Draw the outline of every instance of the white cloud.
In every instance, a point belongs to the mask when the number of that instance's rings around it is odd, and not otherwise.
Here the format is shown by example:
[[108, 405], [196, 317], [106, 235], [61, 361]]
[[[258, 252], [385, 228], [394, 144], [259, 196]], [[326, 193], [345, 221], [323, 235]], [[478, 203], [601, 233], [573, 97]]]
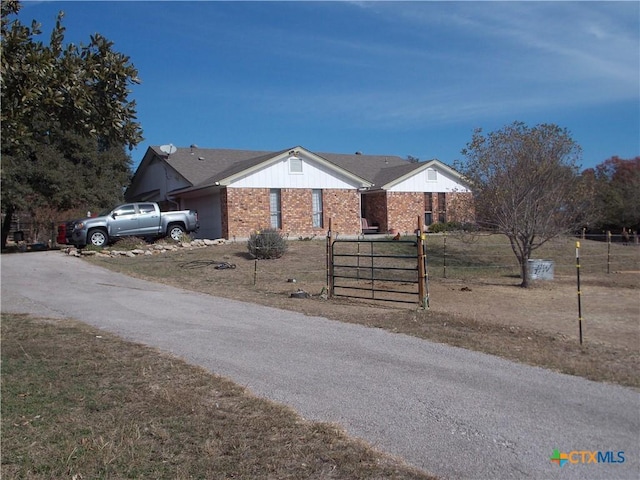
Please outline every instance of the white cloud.
[[[408, 32], [415, 32], [416, 42], [436, 34], [441, 36], [442, 44], [438, 47], [455, 62], [457, 74], [466, 73], [465, 82], [476, 77], [480, 94], [492, 91], [489, 82], [498, 85], [507, 97], [512, 89], [517, 93], [524, 89], [544, 102], [550, 97], [555, 96], [565, 102], [637, 100], [640, 87], [640, 40], [638, 32], [639, 7], [636, 2], [609, 2], [605, 3], [579, 2], [466, 2], [434, 3], [430, 2], [380, 3], [368, 3], [366, 8], [391, 22], [405, 24]], [[440, 68], [447, 69], [447, 63], [444, 59]], [[510, 84], [516, 81], [521, 83], [514, 88]]]

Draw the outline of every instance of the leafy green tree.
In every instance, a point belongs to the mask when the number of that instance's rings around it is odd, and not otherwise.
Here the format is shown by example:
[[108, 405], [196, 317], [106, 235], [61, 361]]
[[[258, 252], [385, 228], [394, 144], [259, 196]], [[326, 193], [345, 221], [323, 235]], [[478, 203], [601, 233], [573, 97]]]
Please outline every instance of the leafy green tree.
[[480, 129], [476, 130], [471, 141], [461, 153], [467, 158], [467, 163], [456, 166], [472, 185], [476, 215], [479, 225], [506, 235], [520, 266], [523, 287], [529, 287], [528, 262], [533, 251], [561, 233], [572, 230], [583, 221], [584, 211], [587, 207], [576, 163], [582, 151], [566, 130], [552, 124], [542, 124], [531, 128], [518, 121], [510, 125], [484, 136]]
[[113, 43], [98, 34], [91, 36], [88, 45], [64, 45], [63, 12], [59, 14], [48, 45], [37, 39], [42, 31], [35, 19], [29, 28], [14, 17], [21, 8], [19, 1], [8, 0], [1, 3], [1, 90], [2, 210], [4, 214], [1, 245], [5, 245], [13, 214], [17, 211], [31, 211], [45, 205], [61, 210], [87, 205], [101, 206], [109, 198], [121, 197], [129, 175], [131, 160], [124, 150], [131, 149], [142, 140], [140, 124], [136, 122], [136, 103], [129, 98], [131, 84], [139, 83], [136, 70], [128, 57], [113, 50]]
[[614, 156], [597, 165], [594, 169], [587, 169], [582, 175], [590, 178], [594, 188], [596, 211], [595, 228], [618, 231], [624, 228], [637, 231], [640, 227], [640, 156], [630, 159], [624, 159]]

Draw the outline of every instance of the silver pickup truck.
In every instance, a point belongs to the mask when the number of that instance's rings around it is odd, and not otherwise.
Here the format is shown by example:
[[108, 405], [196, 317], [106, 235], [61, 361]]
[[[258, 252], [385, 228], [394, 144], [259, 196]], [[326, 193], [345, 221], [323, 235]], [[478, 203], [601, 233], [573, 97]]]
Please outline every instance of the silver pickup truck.
[[114, 239], [129, 236], [134, 236], [146, 238], [154, 238], [167, 236], [176, 241], [180, 241], [184, 233], [196, 232], [200, 227], [196, 210], [188, 210], [165, 212], [161, 212], [157, 203], [148, 202], [140, 203], [128, 203], [120, 205], [111, 210], [104, 211], [97, 216], [67, 222], [65, 229], [66, 242], [80, 248], [89, 245], [100, 247], [106, 246]]

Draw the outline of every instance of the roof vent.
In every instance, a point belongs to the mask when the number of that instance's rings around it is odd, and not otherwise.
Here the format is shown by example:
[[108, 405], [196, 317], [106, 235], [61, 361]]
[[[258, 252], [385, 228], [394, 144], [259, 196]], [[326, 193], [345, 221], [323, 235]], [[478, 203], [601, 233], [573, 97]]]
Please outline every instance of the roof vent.
[[199, 157], [198, 158], [199, 161], [204, 161], [205, 159], [205, 158], [201, 156]]
[[355, 154], [358, 155], [362, 155], [362, 152], [360, 151], [356, 151]]
[[195, 144], [191, 144], [190, 147], [191, 152], [190, 150], [191, 155], [194, 155], [194, 151], [193, 150], [199, 147]]

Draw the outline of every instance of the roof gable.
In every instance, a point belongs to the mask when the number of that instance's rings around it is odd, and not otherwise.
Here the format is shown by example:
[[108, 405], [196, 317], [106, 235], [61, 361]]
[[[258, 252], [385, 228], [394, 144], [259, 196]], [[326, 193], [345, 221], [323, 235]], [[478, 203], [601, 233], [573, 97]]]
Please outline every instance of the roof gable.
[[383, 189], [387, 190], [417, 174], [430, 168], [434, 168], [444, 172], [458, 182], [468, 188], [468, 182], [466, 182], [461, 174], [452, 168], [436, 159], [433, 159], [428, 161], [410, 164], [414, 167], [403, 172], [401, 168], [394, 172], [388, 172], [387, 181], [379, 186]]
[[228, 185], [241, 176], [245, 176], [265, 167], [280, 161], [291, 156], [298, 156], [303, 155], [308, 159], [322, 165], [337, 175], [345, 177], [361, 187], [369, 187], [373, 184], [365, 178], [355, 173], [343, 168], [334, 162], [329, 161], [323, 157], [307, 150], [300, 146], [283, 150], [274, 154], [269, 154], [254, 158], [240, 163], [229, 169], [209, 178], [206, 182], [213, 180], [222, 185]]
[[159, 157], [192, 185], [185, 190], [194, 190], [221, 185], [229, 185], [239, 178], [250, 174], [281, 160], [287, 156], [302, 153], [308, 158], [324, 166], [330, 170], [363, 186], [373, 189], [387, 189], [428, 168], [436, 166], [463, 183], [462, 175], [438, 160], [433, 160], [426, 162], [412, 163], [397, 156], [352, 154], [314, 153], [300, 146], [285, 149], [277, 152], [223, 149], [205, 149], [194, 146], [186, 148], [178, 148], [175, 153], [168, 155], [155, 146], [149, 148], [138, 170], [143, 169], [149, 158]]

